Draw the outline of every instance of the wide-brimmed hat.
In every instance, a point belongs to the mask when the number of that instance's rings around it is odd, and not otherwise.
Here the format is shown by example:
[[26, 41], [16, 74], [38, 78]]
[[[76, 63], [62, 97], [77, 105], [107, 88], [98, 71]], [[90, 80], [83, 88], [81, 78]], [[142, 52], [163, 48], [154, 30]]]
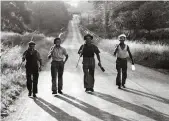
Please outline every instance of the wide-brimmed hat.
[[84, 40], [86, 40], [87, 37], [91, 37], [92, 40], [93, 38], [93, 36], [89, 34], [87, 34], [84, 36]]
[[122, 34], [117, 37], [121, 38], [119, 37], [125, 37], [126, 39], [126, 35], [124, 34]]
[[27, 44], [32, 45], [36, 45], [34, 41], [31, 41]]

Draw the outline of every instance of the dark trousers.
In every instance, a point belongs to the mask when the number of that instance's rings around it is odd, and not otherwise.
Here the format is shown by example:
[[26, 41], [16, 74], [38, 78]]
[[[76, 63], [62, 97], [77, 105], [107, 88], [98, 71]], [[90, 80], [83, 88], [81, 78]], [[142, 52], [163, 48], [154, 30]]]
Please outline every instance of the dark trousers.
[[94, 83], [95, 81], [94, 76], [95, 66], [95, 62], [94, 58], [83, 58], [83, 65], [84, 79], [84, 88], [94, 88]]
[[62, 90], [63, 82], [63, 76], [64, 66], [64, 62], [62, 61], [52, 61], [51, 65], [51, 69], [52, 83], [52, 91], [57, 91], [57, 74], [58, 76], [58, 90]]
[[27, 84], [27, 88], [29, 92], [32, 92], [32, 82], [33, 84], [33, 94], [39, 93], [38, 92], [38, 87], [37, 89], [38, 81], [39, 73], [37, 72], [32, 72], [28, 71], [26, 72]]
[[[125, 59], [117, 58], [116, 63], [117, 74], [116, 81], [116, 85], [121, 86], [122, 83], [123, 86], [126, 82], [127, 74], [127, 59]], [[122, 74], [122, 79], [121, 78], [121, 72]], [[121, 83], [121, 80], [123, 81]]]

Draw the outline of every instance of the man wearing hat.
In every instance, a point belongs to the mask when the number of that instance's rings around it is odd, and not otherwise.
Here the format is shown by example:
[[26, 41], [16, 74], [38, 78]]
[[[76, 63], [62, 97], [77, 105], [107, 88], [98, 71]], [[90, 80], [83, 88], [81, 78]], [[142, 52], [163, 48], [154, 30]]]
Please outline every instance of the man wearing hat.
[[[66, 49], [61, 46], [60, 47], [61, 41], [61, 39], [59, 38], [55, 38], [54, 41], [54, 46], [52, 46], [49, 52], [48, 57], [49, 59], [52, 58], [51, 67], [52, 84], [52, 94], [57, 94], [57, 89], [58, 89], [58, 93], [62, 94], [63, 80], [64, 65], [66, 62], [68, 58], [68, 53], [67, 55]], [[57, 74], [58, 76], [58, 87], [57, 86], [57, 82], [56, 84], [57, 78]], [[66, 57], [65, 59], [64, 61], [64, 57]]]
[[99, 53], [101, 52], [99, 51], [98, 47], [93, 44], [92, 43], [93, 36], [89, 34], [88, 34], [84, 36], [84, 40], [86, 40], [86, 43], [80, 47], [79, 52], [78, 50], [78, 54], [80, 54], [80, 56], [83, 56], [83, 61], [82, 65], [83, 64], [84, 80], [84, 88], [87, 90], [84, 90], [88, 92], [89, 91], [93, 92], [94, 91], [93, 87], [94, 89], [94, 83], [95, 79], [94, 79], [95, 63], [94, 55], [95, 53], [99, 62], [98, 64], [101, 66], [101, 62]]
[[[42, 60], [39, 53], [35, 48], [35, 42], [31, 41], [29, 42], [29, 46], [27, 50], [23, 53], [22, 61], [23, 63], [26, 59], [26, 66], [25, 64], [26, 70], [27, 86], [28, 92], [29, 90], [28, 96], [31, 96], [32, 94], [32, 90], [33, 92], [33, 97], [36, 97], [36, 94], [38, 91], [37, 87], [39, 74], [39, 70], [41, 70], [42, 62]], [[32, 88], [32, 82], [33, 84], [33, 91]], [[33, 80], [32, 78], [33, 76]]]
[[[126, 44], [124, 42], [126, 38], [126, 35], [124, 34], [122, 34], [118, 36], [120, 43], [116, 48], [114, 54], [115, 55], [117, 56], [116, 64], [117, 74], [116, 80], [116, 84], [120, 90], [122, 85], [123, 88], [125, 88], [125, 86], [127, 75], [127, 61], [128, 55], [129, 55], [133, 65], [134, 65], [134, 63], [131, 52], [130, 51], [129, 46]], [[121, 78], [121, 71], [122, 73], [122, 79]], [[121, 83], [121, 79], [122, 81]]]

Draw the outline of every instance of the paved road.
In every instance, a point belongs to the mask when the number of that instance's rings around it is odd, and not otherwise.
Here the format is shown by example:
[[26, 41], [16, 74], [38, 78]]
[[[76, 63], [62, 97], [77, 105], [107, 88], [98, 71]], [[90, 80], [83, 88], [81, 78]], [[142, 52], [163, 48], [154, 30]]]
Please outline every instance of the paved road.
[[45, 71], [41, 72], [39, 80], [39, 89], [38, 98], [34, 99], [27, 96], [27, 90], [22, 94], [20, 98], [13, 107], [16, 111], [7, 118], [6, 117], [5, 121], [169, 121], [169, 76], [163, 74], [142, 66], [136, 65], [137, 70], [133, 72], [130, 68], [130, 63], [128, 70], [127, 88], [122, 90], [117, 89], [115, 85], [116, 70], [115, 69], [115, 58], [109, 54], [105, 52], [101, 51], [102, 65], [105, 67], [106, 71], [104, 74], [97, 66], [96, 69], [95, 75], [96, 80], [95, 85], [95, 91], [92, 95], [84, 92], [83, 83], [83, 74], [81, 64], [81, 60], [78, 68], [75, 67], [78, 59], [77, 51], [80, 46], [83, 42], [82, 36], [80, 35], [78, 27], [78, 21], [77, 17], [73, 17], [75, 18], [70, 22], [69, 27], [69, 33], [66, 40], [63, 45], [67, 50], [69, 54], [69, 59], [65, 66], [64, 79], [64, 84], [63, 89], [64, 95], [53, 96], [51, 90], [50, 61], [46, 66]]

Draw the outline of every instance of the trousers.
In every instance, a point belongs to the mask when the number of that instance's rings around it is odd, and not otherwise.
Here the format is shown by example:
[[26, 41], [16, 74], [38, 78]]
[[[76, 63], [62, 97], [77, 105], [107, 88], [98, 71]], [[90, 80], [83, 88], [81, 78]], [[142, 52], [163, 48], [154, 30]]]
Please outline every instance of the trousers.
[[[52, 91], [57, 91], [57, 89], [58, 87], [58, 90], [62, 90], [63, 84], [63, 78], [64, 66], [64, 62], [62, 61], [52, 61], [51, 65], [51, 69], [52, 83]], [[57, 76], [58, 78], [58, 86], [57, 83]]]

